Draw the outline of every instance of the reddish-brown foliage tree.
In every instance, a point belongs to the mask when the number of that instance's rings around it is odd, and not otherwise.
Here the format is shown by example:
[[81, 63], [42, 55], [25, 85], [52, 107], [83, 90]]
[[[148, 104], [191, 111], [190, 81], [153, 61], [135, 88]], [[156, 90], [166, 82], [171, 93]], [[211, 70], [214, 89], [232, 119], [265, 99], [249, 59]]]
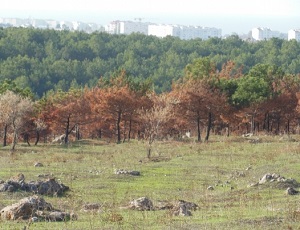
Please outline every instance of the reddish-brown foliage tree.
[[178, 91], [179, 99], [178, 107], [176, 112], [179, 112], [178, 116], [185, 118], [187, 122], [191, 125], [196, 123], [197, 135], [197, 140], [201, 142], [201, 126], [202, 124], [206, 126], [206, 133], [205, 140], [208, 141], [211, 129], [213, 125], [213, 120], [219, 120], [222, 113], [222, 107], [224, 111], [226, 104], [226, 97], [217, 89], [213, 87], [203, 80], [190, 78], [183, 83], [178, 85], [174, 87], [174, 90]]
[[49, 126], [53, 133], [61, 135], [61, 133], [65, 133], [64, 142], [68, 143], [70, 133], [74, 132], [77, 139], [78, 139], [80, 135], [79, 131], [79, 127], [89, 122], [90, 111], [90, 107], [89, 103], [85, 99], [83, 90], [71, 90], [68, 92], [58, 92], [51, 96], [47, 100], [47, 105], [48, 113], [44, 114], [43, 115], [45, 121]]
[[121, 71], [117, 76], [111, 78], [109, 82], [105, 84], [100, 80], [99, 86], [91, 90], [88, 97], [91, 103], [91, 108], [96, 120], [98, 121], [97, 129], [102, 132], [103, 128], [106, 127], [105, 133], [111, 133], [116, 136], [117, 143], [121, 142], [123, 137], [123, 143], [126, 139], [130, 140], [133, 131], [133, 127], [138, 128], [138, 123], [137, 110], [141, 108], [147, 104], [144, 90], [134, 89], [131, 87], [131, 83], [128, 79], [125, 71]]

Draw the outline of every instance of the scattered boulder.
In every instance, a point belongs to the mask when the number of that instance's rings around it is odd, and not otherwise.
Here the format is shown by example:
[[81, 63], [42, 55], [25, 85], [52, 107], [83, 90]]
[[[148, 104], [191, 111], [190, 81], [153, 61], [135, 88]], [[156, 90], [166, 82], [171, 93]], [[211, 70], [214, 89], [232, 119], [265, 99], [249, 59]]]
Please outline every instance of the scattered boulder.
[[7, 192], [5, 191], [9, 192], [13, 192], [17, 190], [16, 189], [14, 186], [7, 183], [3, 183], [1, 184], [0, 185], [0, 192]]
[[45, 220], [50, 221], [56, 222], [58, 221], [62, 221], [77, 220], [77, 216], [73, 213], [64, 212], [60, 211], [55, 211], [51, 212], [49, 214], [45, 215]]
[[6, 220], [29, 220], [36, 222], [40, 220], [53, 221], [66, 221], [71, 219], [75, 220], [78, 217], [72, 213], [64, 212], [54, 209], [51, 204], [47, 202], [41, 197], [35, 195], [33, 196], [22, 199], [17, 203], [11, 205], [4, 208], [0, 211], [0, 215], [1, 219]]
[[[40, 210], [44, 207], [39, 205], [41, 204], [45, 204], [46, 203], [43, 198], [40, 198], [36, 196], [32, 197], [25, 198], [16, 203], [11, 205], [4, 208], [0, 211], [1, 217], [1, 219], [10, 220], [24, 219], [28, 219], [32, 216], [35, 211]], [[52, 208], [50, 204], [48, 206]]]
[[269, 182], [273, 179], [274, 179], [271, 174], [268, 173], [266, 174], [261, 178], [260, 179], [258, 183], [261, 184], [265, 184], [263, 183]]
[[198, 209], [198, 205], [194, 203], [185, 201], [180, 199], [174, 207], [172, 211], [173, 215], [176, 216], [192, 216], [191, 210], [194, 211]]
[[43, 167], [43, 164], [39, 162], [36, 162], [34, 165], [34, 167]]
[[195, 203], [182, 200], [179, 200], [178, 205], [182, 205], [182, 204], [186, 206], [189, 210], [195, 211], [197, 210], [199, 206], [196, 204]]
[[27, 183], [25, 182], [25, 178], [23, 174], [20, 174], [16, 177], [14, 177], [5, 182], [0, 184], [0, 192], [14, 192], [18, 190], [20, 190], [28, 192], [32, 192], [36, 194], [53, 196], [54, 195], [62, 195], [65, 191], [69, 190], [69, 187], [61, 183], [59, 183], [54, 179], [56, 178], [49, 178], [43, 181], [31, 181]]
[[286, 189], [290, 187], [299, 187], [300, 184], [294, 179], [290, 178], [290, 179], [284, 177], [280, 175], [275, 173], [271, 174], [272, 173], [267, 173], [261, 178], [260, 179], [257, 183], [253, 183], [250, 185], [248, 186], [251, 187], [261, 185], [267, 185], [281, 189]]
[[297, 191], [292, 187], [288, 187], [286, 190], [286, 194], [289, 195], [295, 195], [299, 193], [299, 191]]
[[158, 201], [157, 203], [156, 201], [155, 210], [170, 210], [174, 208], [174, 204], [171, 203], [167, 201]]
[[65, 191], [69, 190], [69, 187], [64, 185], [64, 184], [56, 182], [54, 178], [50, 178], [45, 181], [39, 182], [37, 184], [37, 193], [43, 195], [62, 195]]
[[153, 203], [149, 198], [145, 197], [141, 197], [130, 202], [129, 206], [123, 208], [127, 208], [135, 210], [144, 211], [148, 211], [153, 210], [151, 211], [158, 210], [169, 210], [171, 214], [171, 215], [178, 216], [190, 216], [192, 215], [191, 211], [194, 211], [198, 209], [198, 205], [194, 203], [185, 201], [183, 200], [178, 200], [177, 202], [173, 203], [166, 201], [158, 201], [154, 207]]
[[52, 205], [44, 200], [43, 198], [36, 195], [28, 197], [27, 197], [20, 200], [19, 203], [28, 203], [32, 205], [34, 209], [39, 210], [45, 210], [49, 211], [54, 209], [53, 208]]
[[213, 186], [209, 186], [208, 185], [207, 190], [214, 190], [214, 187]]
[[149, 198], [145, 197], [140, 197], [142, 198], [134, 199], [134, 200], [130, 202], [129, 208], [132, 209], [141, 211], [145, 211], [154, 210], [154, 207], [152, 202]]
[[101, 207], [102, 206], [98, 203], [88, 203], [83, 205], [81, 210], [85, 212], [89, 212], [90, 211], [92, 212], [99, 211]]
[[120, 175], [120, 174], [124, 174], [136, 176], [140, 176], [140, 172], [138, 171], [127, 170], [121, 169], [116, 169], [115, 172], [115, 174]]
[[192, 216], [192, 215], [191, 211], [187, 208], [187, 206], [183, 204], [179, 204], [178, 206], [174, 207], [172, 211], [174, 216]]
[[11, 178], [10, 177], [10, 181], [18, 183], [25, 181], [25, 177], [24, 174], [20, 173], [19, 174]]

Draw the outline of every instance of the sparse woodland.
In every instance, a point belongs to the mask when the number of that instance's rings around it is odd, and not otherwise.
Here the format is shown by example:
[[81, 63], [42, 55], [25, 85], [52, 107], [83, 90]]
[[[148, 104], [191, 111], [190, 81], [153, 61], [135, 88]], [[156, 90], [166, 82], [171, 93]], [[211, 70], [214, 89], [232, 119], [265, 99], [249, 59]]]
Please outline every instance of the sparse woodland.
[[[162, 140], [167, 139], [180, 140], [188, 130], [197, 141], [208, 141], [211, 133], [221, 135], [239, 135], [247, 133], [286, 134], [298, 133], [300, 125], [298, 106], [300, 80], [299, 76], [300, 45], [294, 41], [287, 41], [276, 39], [255, 43], [245, 42], [234, 36], [224, 39], [218, 39], [182, 41], [171, 37], [163, 39], [137, 34], [126, 36], [115, 36], [99, 33], [87, 34], [78, 32], [9, 28], [0, 30], [0, 37], [1, 121], [3, 144], [13, 143], [13, 150], [17, 139], [22, 139], [29, 144], [51, 141], [55, 136], [64, 135], [64, 143], [76, 140], [90, 138], [104, 138], [110, 142], [122, 143], [131, 139], [147, 140], [149, 144], [148, 156], [150, 155], [152, 142], [156, 139]], [[21, 107], [26, 102], [25, 110], [12, 116], [12, 112], [19, 103]], [[17, 94], [20, 98], [18, 103], [12, 102]], [[241, 61], [244, 55], [249, 56], [246, 60]], [[162, 71], [158, 77], [158, 71]]]

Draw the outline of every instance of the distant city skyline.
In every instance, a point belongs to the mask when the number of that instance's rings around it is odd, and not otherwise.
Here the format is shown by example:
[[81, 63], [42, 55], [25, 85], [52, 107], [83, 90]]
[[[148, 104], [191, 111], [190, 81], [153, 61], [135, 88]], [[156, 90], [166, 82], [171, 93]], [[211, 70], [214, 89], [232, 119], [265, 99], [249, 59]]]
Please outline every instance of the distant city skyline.
[[286, 33], [291, 29], [300, 29], [300, 0], [246, 0], [242, 1], [229, 0], [225, 1], [221, 0], [189, 0], [181, 1], [141, 0], [129, 0], [125, 1], [121, 0], [103, 0], [95, 2], [91, 0], [79, 1], [75, 0], [71, 1], [45, 0], [1, 0], [0, 17], [45, 19], [64, 20], [74, 20], [86, 22], [91, 22], [106, 25], [115, 20], [128, 20], [132, 21], [141, 19], [143, 22], [188, 25], [214, 27], [222, 29], [222, 35], [234, 33], [245, 34], [255, 27], [267, 27], [281, 32]]

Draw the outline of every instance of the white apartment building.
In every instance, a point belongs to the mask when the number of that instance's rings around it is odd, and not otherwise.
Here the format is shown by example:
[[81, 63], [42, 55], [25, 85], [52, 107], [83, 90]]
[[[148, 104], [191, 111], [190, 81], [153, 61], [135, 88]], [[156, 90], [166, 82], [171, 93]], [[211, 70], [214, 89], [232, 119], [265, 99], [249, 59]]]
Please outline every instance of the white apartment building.
[[148, 35], [153, 35], [162, 38], [168, 36], [176, 36], [180, 35], [179, 30], [180, 32], [180, 28], [179, 27], [175, 27], [171, 25], [157, 24], [159, 25], [153, 24], [148, 26]]
[[287, 38], [287, 34], [283, 33], [281, 33], [278, 31], [274, 31], [269, 28], [257, 27], [252, 29], [252, 38], [257, 41], [268, 40], [272, 38], [288, 39]]
[[149, 23], [138, 22], [128, 21], [113, 21], [106, 27], [106, 31], [111, 34], [126, 34], [137, 33], [141, 33], [147, 35], [148, 33], [148, 27]]
[[288, 33], [288, 40], [290, 40], [294, 39], [299, 42], [300, 42], [300, 29], [296, 30], [297, 29], [291, 29], [293, 30], [289, 30]]
[[205, 40], [206, 40], [212, 37], [221, 37], [222, 35], [222, 29], [204, 27], [196, 26], [189, 26], [169, 25], [149, 25], [148, 28], [148, 35], [153, 35], [159, 37], [173, 36], [178, 37], [181, 39], [187, 40], [192, 39], [199, 38]]

